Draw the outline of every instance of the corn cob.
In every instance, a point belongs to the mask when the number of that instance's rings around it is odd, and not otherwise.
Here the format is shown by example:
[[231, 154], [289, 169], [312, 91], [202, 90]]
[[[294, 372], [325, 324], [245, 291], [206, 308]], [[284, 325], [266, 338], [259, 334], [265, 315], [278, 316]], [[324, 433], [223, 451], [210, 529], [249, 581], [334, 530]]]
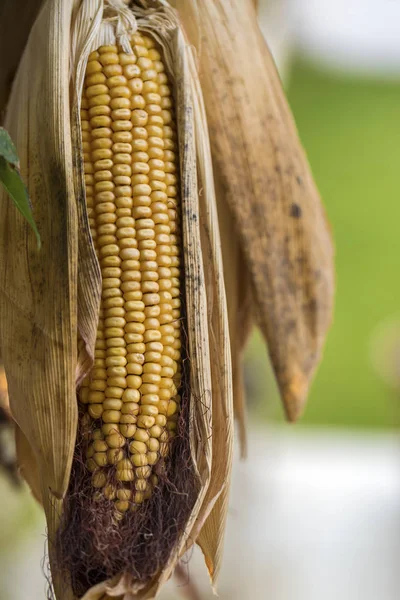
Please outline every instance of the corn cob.
[[116, 46], [102, 46], [89, 55], [81, 104], [81, 119], [87, 210], [91, 233], [102, 274], [102, 295], [93, 368], [79, 390], [79, 398], [92, 424], [86, 459], [87, 469], [92, 472], [93, 487], [114, 503], [119, 519], [130, 508], [134, 511], [150, 495], [158, 480], [153, 468], [168, 455], [169, 444], [175, 435], [179, 412], [181, 368], [179, 205], [177, 178], [176, 133], [171, 89], [161, 56], [150, 37], [136, 33], [131, 40], [133, 54], [127, 54]]

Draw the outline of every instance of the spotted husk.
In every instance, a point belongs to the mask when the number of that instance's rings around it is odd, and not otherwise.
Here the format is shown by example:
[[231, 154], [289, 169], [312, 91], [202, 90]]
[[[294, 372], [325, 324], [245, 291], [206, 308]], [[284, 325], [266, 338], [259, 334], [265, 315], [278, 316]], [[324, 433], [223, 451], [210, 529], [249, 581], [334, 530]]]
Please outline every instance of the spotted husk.
[[[257, 23], [255, 4], [252, 0], [217, 0], [205, 3], [198, 0], [172, 0], [180, 14], [186, 34], [196, 49], [196, 56], [206, 108], [216, 180], [218, 211], [222, 227], [231, 222], [238, 234], [229, 240], [222, 236], [225, 280], [227, 291], [232, 353], [234, 369], [234, 404], [244, 442], [244, 406], [239, 367], [241, 354], [252, 322], [258, 324], [265, 338], [287, 416], [293, 422], [303, 411], [311, 380], [321, 356], [327, 330], [331, 322], [334, 286], [333, 252], [330, 229], [273, 61]], [[247, 276], [240, 280], [241, 294], [237, 289], [237, 272]]]

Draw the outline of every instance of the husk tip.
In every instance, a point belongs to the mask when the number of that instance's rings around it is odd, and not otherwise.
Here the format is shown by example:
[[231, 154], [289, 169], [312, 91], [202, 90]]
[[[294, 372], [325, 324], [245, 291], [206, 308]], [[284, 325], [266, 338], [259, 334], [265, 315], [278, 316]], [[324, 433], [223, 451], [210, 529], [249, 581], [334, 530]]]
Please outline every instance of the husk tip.
[[292, 376], [288, 383], [281, 388], [281, 393], [286, 417], [290, 423], [296, 422], [303, 414], [307, 401], [309, 386], [309, 380], [302, 372], [298, 372]]

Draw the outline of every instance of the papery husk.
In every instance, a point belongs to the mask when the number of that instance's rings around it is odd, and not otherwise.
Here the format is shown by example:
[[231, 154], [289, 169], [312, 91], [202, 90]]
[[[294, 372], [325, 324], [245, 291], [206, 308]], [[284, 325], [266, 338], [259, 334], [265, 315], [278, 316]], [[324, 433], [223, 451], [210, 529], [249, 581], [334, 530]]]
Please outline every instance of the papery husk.
[[233, 434], [232, 375], [228, 317], [222, 261], [221, 243], [209, 137], [204, 102], [192, 52], [189, 56], [189, 61], [192, 78], [192, 93], [194, 100], [195, 135], [198, 159], [198, 172], [200, 184], [200, 229], [204, 264], [208, 266], [205, 270], [209, 330], [212, 385], [212, 463], [211, 478], [203, 508], [200, 512], [192, 536], [198, 543], [203, 551], [212, 583], [216, 583], [221, 566], [226, 521], [228, 510], [229, 489], [231, 474], [233, 443]]
[[[329, 227], [274, 64], [257, 22], [253, 0], [217, 0], [210, 2], [195, 0], [172, 0], [180, 13], [188, 38], [196, 49], [209, 126], [214, 167], [236, 226], [241, 248], [246, 260], [246, 269], [251, 278], [252, 312], [268, 344], [270, 356], [288, 418], [293, 421], [302, 413], [313, 374], [320, 359], [326, 333], [331, 321], [334, 285], [333, 251]], [[231, 269], [231, 254], [223, 255], [225, 273]], [[230, 331], [235, 327], [237, 316], [233, 310]], [[225, 215], [225, 208], [218, 203], [219, 216]], [[228, 298], [236, 289], [227, 287]], [[241, 401], [234, 403], [242, 409]]]
[[[115, 43], [117, 26], [117, 42], [127, 45], [131, 18], [119, 0], [110, 1], [119, 19], [102, 24], [103, 0], [47, 0], [32, 30], [11, 95], [6, 124], [16, 144], [21, 160], [21, 170], [29, 189], [34, 214], [42, 239], [42, 251], [38, 252], [32, 232], [6, 196], [1, 197], [1, 242], [0, 273], [4, 282], [0, 307], [2, 352], [10, 387], [11, 408], [18, 424], [17, 442], [20, 462], [36, 497], [41, 498], [46, 514], [49, 537], [49, 554], [56, 597], [63, 600], [76, 600], [66, 573], [59, 572], [53, 544], [63, 512], [63, 499], [67, 492], [77, 428], [76, 387], [92, 366], [101, 291], [101, 275], [91, 238], [87, 219], [82, 162], [79, 112], [85, 65], [90, 51], [102, 43]], [[152, 34], [163, 48], [167, 66], [176, 84], [179, 146], [180, 150], [187, 327], [190, 365], [190, 445], [197, 483], [197, 498], [185, 528], [163, 569], [146, 585], [136, 583], [129, 574], [122, 573], [91, 588], [84, 596], [85, 600], [120, 597], [126, 600], [151, 599], [170, 577], [179, 559], [203, 532], [203, 545], [210, 546], [215, 574], [219, 568], [232, 458], [232, 390], [229, 336], [216, 205], [206, 123], [193, 57], [178, 25], [177, 17], [165, 1], [148, 3], [160, 10], [157, 16], [147, 10], [146, 1], [134, 6], [139, 28]], [[77, 356], [78, 331], [82, 342]], [[14, 243], [18, 252], [11, 252]]]
[[227, 199], [218, 174], [215, 172], [215, 184], [222, 245], [222, 252], [224, 267], [224, 278], [226, 291], [232, 364], [233, 398], [234, 412], [238, 428], [241, 457], [245, 459], [247, 452], [247, 436], [246, 431], [247, 419], [246, 402], [243, 375], [243, 356], [247, 341], [251, 332], [254, 321], [251, 282], [242, 248], [235, 231], [235, 225], [232, 213], [227, 203]]
[[67, 491], [77, 429], [77, 412], [75, 374], [77, 362], [77, 323], [78, 225], [73, 178], [73, 157], [70, 132], [69, 73], [67, 68], [70, 49], [70, 3], [55, 0], [44, 5], [32, 30], [14, 82], [6, 117], [5, 125], [14, 141], [20, 158], [21, 171], [32, 201], [34, 217], [41, 235], [42, 249], [38, 250], [32, 230], [4, 191], [0, 191], [0, 272], [1, 280], [0, 319], [0, 344], [8, 381], [11, 411], [16, 423], [17, 453], [22, 475], [26, 477], [35, 497], [42, 501], [46, 511], [50, 543], [61, 513], [62, 499]]
[[65, 68], [65, 57], [69, 52], [69, 33], [70, 17], [67, 4], [55, 0], [42, 10], [31, 35], [14, 83], [5, 124], [18, 149], [22, 174], [32, 199], [34, 216], [42, 239], [42, 250], [38, 250], [32, 230], [4, 191], [0, 190], [0, 324], [0, 344], [8, 382], [11, 411], [18, 425], [28, 440], [38, 465], [42, 486], [51, 497], [62, 498], [66, 491], [75, 442], [77, 419], [77, 405], [75, 400], [77, 272], [78, 252], [77, 217], [74, 195], [71, 136], [66, 134], [69, 130], [68, 72]]

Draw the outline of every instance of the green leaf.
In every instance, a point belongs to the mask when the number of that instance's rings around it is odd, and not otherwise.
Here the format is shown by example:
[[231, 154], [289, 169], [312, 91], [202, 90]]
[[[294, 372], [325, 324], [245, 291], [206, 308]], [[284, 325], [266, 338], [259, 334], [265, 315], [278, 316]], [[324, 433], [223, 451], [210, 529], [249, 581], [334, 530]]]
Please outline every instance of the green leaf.
[[0, 156], [4, 157], [6, 160], [17, 168], [19, 168], [19, 160], [17, 152], [15, 147], [8, 133], [4, 128], [0, 127]]
[[16, 153], [12, 161], [10, 161], [3, 156], [0, 156], [0, 180], [18, 209], [28, 222], [34, 231], [37, 241], [38, 248], [40, 249], [41, 245], [41, 239], [34, 220], [32, 213], [28, 192], [22, 179], [18, 169], [15, 165], [18, 164], [18, 159], [15, 161]]

